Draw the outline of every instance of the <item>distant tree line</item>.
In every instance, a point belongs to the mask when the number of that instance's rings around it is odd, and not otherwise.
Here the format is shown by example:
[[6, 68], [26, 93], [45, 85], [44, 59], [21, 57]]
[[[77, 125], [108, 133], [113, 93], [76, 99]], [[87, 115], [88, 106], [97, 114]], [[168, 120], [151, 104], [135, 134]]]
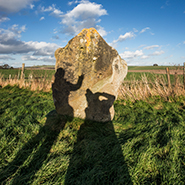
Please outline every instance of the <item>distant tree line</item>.
[[158, 66], [158, 64], [153, 64], [153, 66]]
[[1, 66], [0, 65], [0, 69], [12, 69], [14, 68], [8, 65], [9, 64], [5, 64]]

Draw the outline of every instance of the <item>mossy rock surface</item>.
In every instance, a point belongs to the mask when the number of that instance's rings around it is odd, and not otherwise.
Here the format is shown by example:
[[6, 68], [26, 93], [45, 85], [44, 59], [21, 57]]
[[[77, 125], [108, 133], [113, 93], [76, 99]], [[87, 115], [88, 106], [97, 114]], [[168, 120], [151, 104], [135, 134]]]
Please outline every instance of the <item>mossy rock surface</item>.
[[[87, 94], [87, 92], [91, 92], [92, 97], [94, 95], [99, 98], [96, 93], [100, 93], [98, 96], [104, 96], [105, 94], [112, 95], [112, 97], [116, 98], [118, 89], [120, 85], [125, 77], [127, 73], [127, 65], [125, 61], [119, 56], [117, 51], [106, 43], [106, 42], [94, 28], [88, 29], [83, 29], [79, 34], [69, 41], [67, 45], [63, 48], [57, 49], [55, 53], [56, 61], [55, 70], [56, 68], [56, 77], [55, 81], [53, 85], [53, 95], [56, 109], [59, 114], [69, 114], [67, 115], [83, 118], [87, 118], [86, 109], [89, 105]], [[110, 105], [111, 100], [108, 99], [109, 103], [104, 103], [109, 106], [105, 108], [110, 115], [104, 115], [100, 118], [93, 114], [87, 119], [92, 119], [98, 121], [108, 121], [113, 118], [114, 113], [114, 109], [112, 105]], [[101, 103], [105, 102], [106, 97], [104, 97], [104, 101]], [[90, 109], [93, 110], [92, 106]]]

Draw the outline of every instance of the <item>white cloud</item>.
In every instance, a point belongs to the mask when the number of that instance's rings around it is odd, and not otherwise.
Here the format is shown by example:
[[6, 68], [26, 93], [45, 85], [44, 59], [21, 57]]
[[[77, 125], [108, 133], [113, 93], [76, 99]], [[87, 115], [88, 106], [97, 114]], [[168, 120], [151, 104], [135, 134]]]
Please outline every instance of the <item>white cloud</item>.
[[148, 46], [143, 49], [150, 50], [156, 48], [160, 47], [158, 46], [160, 45], [150, 45], [152, 46]]
[[33, 9], [35, 6], [36, 5], [30, 4], [30, 9]]
[[144, 55], [142, 50], [138, 50], [134, 51], [133, 52], [131, 51], [126, 51], [120, 54], [120, 56], [124, 59], [132, 59], [137, 57], [142, 56]]
[[79, 0], [81, 1], [76, 0], [74, 1], [72, 1], [68, 2], [68, 5], [76, 4], [79, 3], [84, 2], [89, 0]]
[[21, 33], [25, 31], [26, 27], [24, 26], [20, 27], [17, 25], [13, 25], [13, 26], [6, 30], [0, 28], [0, 54], [13, 54], [28, 53], [32, 52], [33, 55], [38, 56], [38, 55], [43, 56], [53, 56], [56, 49], [60, 47], [57, 44], [53, 43], [51, 43], [32, 41], [27, 42], [19, 40], [21, 39]]
[[21, 57], [23, 61], [36, 60], [37, 60], [38, 57], [27, 55], [25, 55]]
[[22, 56], [22, 60], [25, 61], [38, 61], [51, 62], [52, 63], [56, 61], [56, 59], [55, 58], [50, 56], [46, 57], [39, 57], [27, 55], [23, 55], [25, 56]]
[[50, 14], [53, 15], [57, 17], [61, 17], [63, 14], [63, 12], [58, 9], [54, 9], [54, 11]]
[[63, 12], [57, 8], [55, 4], [50, 5], [52, 6], [46, 7], [39, 7], [38, 13], [39, 12], [43, 12], [41, 13], [50, 12], [49, 16], [50, 15], [60, 18], [61, 18], [61, 20], [60, 24], [63, 24], [63, 28], [61, 32], [70, 35], [75, 35], [79, 33], [82, 29], [87, 28], [93, 27], [96, 28], [99, 33], [103, 36], [107, 35], [107, 33], [104, 28], [97, 24], [101, 22], [101, 19], [99, 19], [100, 16], [107, 15], [107, 11], [103, 8], [101, 4], [93, 3], [95, 2], [90, 2], [87, 0], [82, 0], [80, 1], [72, 1], [68, 3], [68, 5], [77, 4], [74, 8], [66, 13]]
[[104, 28], [98, 25], [97, 24], [96, 28], [98, 32], [102, 37], [107, 35], [107, 33], [104, 29]]
[[[151, 57], [152, 56], [158, 56], [164, 54], [165, 52], [161, 50], [162, 51], [156, 51], [152, 53], [147, 55], [143, 53], [143, 50], [137, 50], [135, 51], [126, 51], [120, 54], [120, 55], [122, 58], [127, 60], [127, 62], [130, 62], [133, 66], [133, 62], [136, 60], [138, 60], [138, 64], [141, 65], [142, 61], [141, 59], [147, 59]], [[145, 64], [143, 63], [143, 65], [147, 65]]]
[[78, 5], [72, 10], [67, 13], [64, 17], [63, 21], [65, 24], [67, 20], [71, 20], [71, 19], [76, 18], [83, 19], [81, 20], [87, 19], [91, 17], [98, 17], [103, 15], [107, 15], [107, 11], [104, 9], [102, 9], [102, 5], [100, 4], [92, 3], [88, 1], [84, 1], [86, 2], [82, 2]]
[[53, 56], [56, 49], [60, 47], [57, 44], [53, 43], [40, 42], [34, 41], [36, 42], [32, 41], [28, 41], [30, 42], [26, 42], [26, 43], [29, 47], [33, 48], [34, 52], [33, 55], [49, 56]]
[[120, 42], [130, 38], [133, 38], [135, 36], [133, 32], [128, 32], [123, 35], [120, 35], [117, 41]]
[[75, 2], [71, 1], [67, 3], [69, 4], [68, 5], [70, 6]]
[[3, 29], [0, 28], [0, 43], [2, 44], [6, 42], [11, 40], [12, 41], [14, 39], [20, 38], [22, 36], [20, 35], [22, 31], [21, 29], [18, 29], [18, 25], [14, 25], [12, 26], [8, 29], [7, 30]]
[[8, 55], [0, 55], [0, 60], [3, 60], [1, 59], [6, 60], [14, 60], [16, 59]]
[[55, 28], [54, 30], [53, 28], [53, 32], [54, 34], [58, 33], [57, 28]]
[[72, 1], [68, 2], [68, 5], [71, 6], [73, 4], [75, 4], [86, 1], [84, 0], [80, 0], [82, 1], [75, 0], [77, 1]]
[[42, 17], [41, 16], [40, 21], [45, 19], [46, 18]]
[[144, 43], [143, 45], [141, 45], [137, 48], [141, 48], [145, 46]]
[[144, 55], [140, 57], [142, 58], [140, 59], [146, 59], [150, 57], [146, 55]]
[[33, 3], [31, 2], [38, 1], [36, 0], [0, 0], [0, 11], [3, 12], [10, 13], [17, 12], [24, 8], [28, 7], [30, 5], [30, 8], [34, 6], [29, 4]]
[[127, 39], [135, 37], [135, 34], [132, 32], [128, 32], [123, 35], [120, 35], [118, 39], [113, 41], [113, 44], [116, 44], [114, 43], [125, 41]]
[[140, 34], [146, 32], [146, 30], [149, 30], [151, 28], [147, 27], [143, 29], [140, 31]]
[[156, 56], [161, 55], [165, 53], [162, 49], [161, 51], [156, 51], [153, 53], [148, 55], [152, 56]]
[[26, 25], [24, 25], [20, 28], [21, 32], [25, 32], [26, 30]]
[[63, 12], [58, 9], [57, 9], [55, 4], [51, 4], [53, 5], [46, 8], [44, 7], [39, 7], [39, 11], [42, 12], [52, 12], [49, 14], [57, 17], [62, 17], [63, 13]]
[[61, 25], [62, 23], [65, 27], [63, 31], [61, 32], [72, 35], [77, 34], [84, 28], [87, 28], [94, 27], [102, 33], [99, 33], [103, 36], [107, 34], [104, 28], [103, 28], [96, 24], [98, 23], [102, 20], [96, 18], [105, 15], [107, 15], [107, 11], [104, 9], [103, 8], [101, 4], [92, 3], [88, 1], [80, 1], [78, 5], [73, 9], [62, 16], [62, 18]]
[[161, 50], [162, 51], [156, 51], [151, 54], [145, 55], [142, 50], [137, 50], [135, 51], [126, 51], [120, 54], [120, 56], [124, 59], [128, 59], [126, 60], [132, 61], [132, 60], [137, 58], [140, 57], [142, 59], [147, 59], [151, 56], [158, 56], [164, 54], [165, 52]]
[[49, 12], [54, 11], [55, 7], [55, 5], [53, 3], [51, 7], [50, 5], [48, 8], [43, 7], [45, 6], [41, 7], [40, 6], [40, 11], [43, 12]]
[[182, 43], [185, 44], [185, 41]]
[[0, 23], [5, 22], [11, 20], [7, 17], [0, 17]]

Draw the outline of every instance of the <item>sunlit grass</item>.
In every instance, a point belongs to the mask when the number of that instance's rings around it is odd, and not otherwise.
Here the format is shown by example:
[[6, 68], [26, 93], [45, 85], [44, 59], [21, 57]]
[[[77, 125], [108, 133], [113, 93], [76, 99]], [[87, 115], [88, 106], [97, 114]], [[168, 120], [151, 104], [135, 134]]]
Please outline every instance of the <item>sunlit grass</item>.
[[77, 118], [71, 118], [58, 115], [54, 110], [54, 106], [51, 92], [33, 91], [16, 87], [7, 86], [0, 89], [0, 180], [0, 184], [32, 184], [36, 185], [41, 184], [80, 184], [78, 185], [110, 184], [184, 184], [185, 180], [185, 96], [171, 96], [167, 99], [162, 96], [151, 96], [145, 99], [140, 100], [120, 99], [115, 102], [115, 117], [112, 122], [102, 123], [87, 121]]
[[178, 70], [176, 69], [181, 70], [183, 70], [183, 66], [178, 66], [180, 65], [177, 66], [128, 66], [128, 70], [166, 70], [167, 67], [171, 70]]
[[[146, 99], [155, 96], [160, 96], [166, 99], [168, 99], [171, 97], [176, 96], [185, 95], [185, 90], [183, 84], [183, 80], [182, 75], [179, 75], [176, 82], [173, 75], [171, 75], [171, 86], [169, 86], [166, 75], [158, 75], [149, 73], [139, 74], [135, 73], [131, 76], [127, 77], [127, 78], [120, 88], [120, 93], [119, 95], [121, 99], [129, 99], [134, 101], [137, 100]], [[126, 81], [128, 78], [130, 80]]]

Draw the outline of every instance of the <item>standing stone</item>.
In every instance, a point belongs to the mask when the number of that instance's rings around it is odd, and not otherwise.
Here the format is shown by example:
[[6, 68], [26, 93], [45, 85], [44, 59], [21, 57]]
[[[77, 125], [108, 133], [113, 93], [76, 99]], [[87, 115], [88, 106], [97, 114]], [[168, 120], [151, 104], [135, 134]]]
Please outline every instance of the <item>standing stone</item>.
[[96, 121], [104, 122], [112, 120], [114, 116], [114, 110], [113, 103], [116, 98], [118, 94], [118, 90], [125, 77], [127, 73], [128, 68], [126, 63], [119, 55], [117, 51], [106, 43], [105, 41], [93, 27], [89, 29], [83, 29], [79, 34], [69, 41], [67, 45], [63, 48], [57, 49], [55, 53], [56, 62], [55, 67], [56, 71], [55, 76], [55, 80], [52, 86], [54, 103], [58, 113], [64, 115], [68, 115]]

